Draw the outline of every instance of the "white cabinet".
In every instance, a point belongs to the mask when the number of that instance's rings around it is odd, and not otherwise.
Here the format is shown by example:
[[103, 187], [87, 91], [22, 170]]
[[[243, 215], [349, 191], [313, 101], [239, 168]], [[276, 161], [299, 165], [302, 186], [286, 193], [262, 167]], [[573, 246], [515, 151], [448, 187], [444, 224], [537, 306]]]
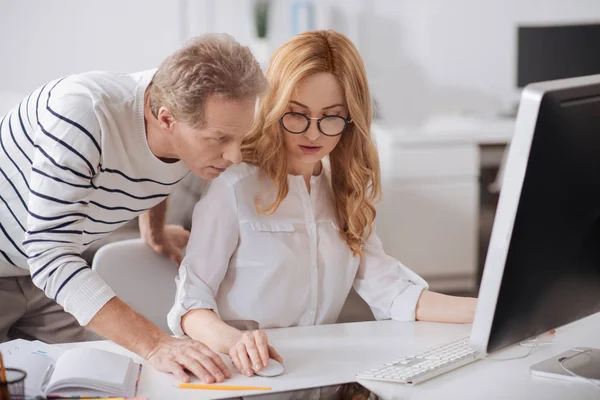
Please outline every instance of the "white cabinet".
[[513, 121], [472, 124], [460, 120], [460, 124], [441, 124], [448, 130], [423, 128], [416, 130], [373, 126], [373, 132], [380, 150], [383, 197], [378, 206], [376, 229], [387, 252], [426, 279], [434, 291], [470, 291], [476, 288], [478, 272], [478, 251], [480, 151], [480, 143], [507, 143], [512, 135]]
[[477, 268], [478, 184], [478, 152], [474, 146], [463, 145], [446, 148], [413, 146], [396, 150], [397, 167], [383, 179], [384, 195], [378, 207], [377, 230], [388, 253], [428, 280], [433, 290], [472, 290], [476, 282]]

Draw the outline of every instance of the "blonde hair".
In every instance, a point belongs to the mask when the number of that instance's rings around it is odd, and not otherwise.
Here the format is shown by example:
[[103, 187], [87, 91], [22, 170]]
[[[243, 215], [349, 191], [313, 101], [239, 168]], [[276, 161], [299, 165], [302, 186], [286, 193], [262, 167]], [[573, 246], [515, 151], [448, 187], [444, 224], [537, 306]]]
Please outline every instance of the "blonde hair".
[[244, 100], [250, 97], [256, 97], [267, 88], [266, 80], [257, 61], [253, 56], [249, 48], [241, 45], [231, 36], [226, 34], [207, 34], [190, 39], [186, 45], [165, 59], [160, 65], [150, 84], [149, 93], [149, 101], [152, 114], [157, 118], [160, 107], [165, 107], [173, 114], [174, 118], [197, 128], [202, 126], [204, 102], [211, 95], [230, 100]]
[[341, 234], [355, 255], [363, 255], [362, 246], [366, 238], [371, 234], [376, 212], [374, 204], [381, 194], [379, 161], [378, 154], [370, 133], [373, 110], [364, 65], [358, 51], [350, 40], [342, 34], [330, 30], [307, 32], [296, 36], [277, 49], [273, 55], [266, 74], [271, 89], [259, 98], [258, 109], [254, 126], [245, 139], [242, 148], [243, 160], [260, 167], [275, 184], [276, 196], [272, 204], [262, 208], [256, 201], [257, 210], [267, 214], [274, 213], [288, 193], [287, 159], [280, 119], [287, 109], [295, 87], [305, 78], [318, 72], [328, 72], [335, 76], [343, 89], [352, 121], [341, 136], [340, 141], [330, 154], [331, 182]]

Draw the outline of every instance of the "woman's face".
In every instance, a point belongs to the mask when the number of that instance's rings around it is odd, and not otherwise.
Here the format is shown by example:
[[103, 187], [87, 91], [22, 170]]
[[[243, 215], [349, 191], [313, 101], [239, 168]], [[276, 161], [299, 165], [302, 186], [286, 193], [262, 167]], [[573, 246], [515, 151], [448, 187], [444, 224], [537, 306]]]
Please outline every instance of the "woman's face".
[[[330, 73], [322, 72], [310, 76], [305, 79], [295, 88], [286, 112], [291, 113], [283, 117], [285, 147], [288, 154], [288, 163], [292, 169], [301, 171], [317, 164], [334, 149], [340, 140], [341, 135], [333, 136], [326, 136], [318, 128], [317, 120], [323, 117], [341, 117], [345, 118], [328, 118], [321, 121], [321, 128], [325, 133], [334, 134], [342, 131], [346, 123], [343, 119], [349, 119], [347, 106], [342, 88], [337, 79]], [[317, 119], [310, 120], [310, 125], [305, 132], [296, 134], [289, 131], [300, 132], [306, 128], [307, 121], [306, 117]]]

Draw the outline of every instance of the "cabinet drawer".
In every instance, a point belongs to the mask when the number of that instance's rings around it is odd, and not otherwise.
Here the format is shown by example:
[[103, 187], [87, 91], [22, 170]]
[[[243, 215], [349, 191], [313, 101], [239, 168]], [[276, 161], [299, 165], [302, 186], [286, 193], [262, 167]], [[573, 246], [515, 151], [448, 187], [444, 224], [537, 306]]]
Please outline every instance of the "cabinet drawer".
[[475, 177], [479, 175], [479, 148], [474, 145], [455, 145], [442, 147], [434, 146], [425, 146], [395, 147], [383, 153], [381, 162], [383, 178], [402, 179], [449, 178]]

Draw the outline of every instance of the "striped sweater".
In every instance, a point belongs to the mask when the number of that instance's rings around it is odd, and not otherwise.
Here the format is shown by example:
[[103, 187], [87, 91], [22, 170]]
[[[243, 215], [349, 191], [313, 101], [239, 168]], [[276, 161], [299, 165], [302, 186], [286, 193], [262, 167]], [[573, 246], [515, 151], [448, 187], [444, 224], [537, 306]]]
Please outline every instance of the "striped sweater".
[[144, 118], [144, 93], [153, 75], [154, 70], [130, 75], [100, 72], [79, 74], [51, 82], [31, 94], [0, 120], [0, 277], [31, 274], [35, 284], [77, 318], [80, 324], [86, 325], [114, 293], [80, 256], [85, 248], [163, 200], [189, 171], [182, 162], [167, 164], [155, 157], [147, 143]]

